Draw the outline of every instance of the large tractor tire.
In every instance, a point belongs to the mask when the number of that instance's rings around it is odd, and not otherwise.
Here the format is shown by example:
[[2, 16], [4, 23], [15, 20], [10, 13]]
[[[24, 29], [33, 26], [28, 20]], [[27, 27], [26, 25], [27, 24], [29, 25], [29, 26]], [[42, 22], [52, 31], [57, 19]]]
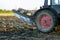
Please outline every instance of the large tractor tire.
[[53, 29], [57, 24], [57, 18], [54, 13], [48, 10], [44, 10], [37, 12], [37, 15], [35, 21], [36, 21], [37, 29], [42, 32], [46, 32], [44, 33], [48, 32], [51, 32]]

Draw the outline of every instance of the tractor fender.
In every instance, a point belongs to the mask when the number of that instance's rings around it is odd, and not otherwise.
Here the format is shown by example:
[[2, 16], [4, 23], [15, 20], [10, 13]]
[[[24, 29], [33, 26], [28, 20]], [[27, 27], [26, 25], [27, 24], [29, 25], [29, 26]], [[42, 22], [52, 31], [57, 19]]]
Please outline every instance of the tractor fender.
[[37, 15], [37, 11], [38, 12], [45, 10], [48, 10], [54, 13], [54, 16], [55, 14], [58, 18], [58, 12], [52, 8], [44, 8], [37, 10], [33, 16], [34, 17], [38, 16]]

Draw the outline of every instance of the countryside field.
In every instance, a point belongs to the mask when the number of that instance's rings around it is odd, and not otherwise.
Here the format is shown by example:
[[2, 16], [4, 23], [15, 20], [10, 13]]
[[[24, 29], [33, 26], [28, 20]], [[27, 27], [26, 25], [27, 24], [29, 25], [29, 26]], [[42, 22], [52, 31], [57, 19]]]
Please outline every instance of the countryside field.
[[[58, 25], [59, 28], [55, 28], [57, 29], [58, 29], [58, 30], [51, 32], [53, 33], [48, 34], [42, 33], [37, 30], [35, 26], [28, 25], [27, 23], [21, 20], [14, 16], [13, 12], [12, 11], [8, 12], [4, 11], [5, 12], [0, 12], [0, 40], [5, 40], [5, 39], [8, 40], [14, 40], [12, 39], [17, 40], [60, 40], [60, 29], [59, 29], [60, 27]], [[18, 29], [20, 30], [15, 30]], [[4, 32], [1, 32], [2, 31]], [[3, 39], [1, 39], [1, 38], [2, 38]]]
[[[1, 10], [0, 13], [0, 31], [4, 31], [3, 30], [5, 31], [7, 26], [9, 27], [13, 27], [14, 23], [16, 20], [16, 19], [12, 11], [5, 11]], [[16, 25], [15, 24], [15, 26], [16, 26]], [[2, 29], [1, 30], [1, 28], [2, 28]], [[4, 28], [5, 28], [5, 29], [4, 30]]]

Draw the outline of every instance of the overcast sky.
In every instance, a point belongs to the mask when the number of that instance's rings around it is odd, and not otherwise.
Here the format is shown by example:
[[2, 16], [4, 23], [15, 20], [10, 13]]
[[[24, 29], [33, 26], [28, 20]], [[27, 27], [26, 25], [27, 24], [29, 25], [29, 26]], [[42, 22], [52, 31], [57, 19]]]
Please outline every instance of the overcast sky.
[[0, 0], [0, 9], [5, 9], [9, 10], [21, 8], [25, 9], [30, 10], [37, 8], [37, 9], [41, 8], [39, 7], [42, 6], [44, 2], [43, 0]]

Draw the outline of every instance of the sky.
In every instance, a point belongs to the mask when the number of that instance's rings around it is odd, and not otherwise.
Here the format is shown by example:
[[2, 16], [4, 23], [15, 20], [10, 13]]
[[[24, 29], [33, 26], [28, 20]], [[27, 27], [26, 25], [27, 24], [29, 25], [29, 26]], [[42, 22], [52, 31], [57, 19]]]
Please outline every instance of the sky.
[[0, 0], [0, 9], [4, 9], [9, 10], [21, 8], [29, 10], [37, 9], [41, 8], [39, 7], [42, 6], [44, 2], [44, 0]]

